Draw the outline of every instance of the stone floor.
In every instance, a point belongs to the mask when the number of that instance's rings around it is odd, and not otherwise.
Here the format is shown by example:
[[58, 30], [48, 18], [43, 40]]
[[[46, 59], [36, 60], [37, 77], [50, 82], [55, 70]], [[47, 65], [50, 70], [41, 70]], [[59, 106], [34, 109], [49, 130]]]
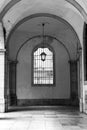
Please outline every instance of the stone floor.
[[68, 107], [36, 107], [28, 107], [27, 109], [23, 108], [15, 108], [11, 109], [8, 113], [0, 113], [0, 130], [87, 130], [87, 115], [83, 113], [80, 113], [77, 109]]

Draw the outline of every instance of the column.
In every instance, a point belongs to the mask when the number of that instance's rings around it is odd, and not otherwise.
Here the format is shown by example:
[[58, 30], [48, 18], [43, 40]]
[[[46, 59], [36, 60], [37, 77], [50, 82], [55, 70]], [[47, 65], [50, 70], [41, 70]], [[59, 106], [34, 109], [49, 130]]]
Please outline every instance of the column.
[[82, 72], [82, 53], [79, 59], [79, 67], [80, 71], [79, 69], [80, 73], [79, 71], [80, 77], [79, 75], [79, 80], [80, 84], [79, 82], [80, 86], [80, 99], [79, 104], [80, 108], [80, 112], [83, 112], [83, 84], [82, 79], [83, 79], [82, 75], [83, 77]]
[[75, 106], [79, 105], [78, 96], [78, 84], [77, 71], [77, 60], [75, 61], [70, 61], [70, 85], [71, 83], [70, 88], [71, 94], [70, 92], [71, 105], [75, 105]]
[[84, 104], [83, 92], [84, 86], [84, 70], [83, 57], [83, 49], [80, 48], [78, 51], [78, 80], [79, 94], [79, 108], [80, 112], [83, 112]]
[[85, 91], [84, 78], [84, 49], [82, 49], [81, 62], [82, 63], [80, 63], [82, 68], [80, 69], [82, 69], [81, 74], [80, 74], [82, 79], [81, 80], [81, 91], [82, 103], [82, 112], [85, 112], [85, 104], [86, 106], [85, 102], [86, 104], [85, 99]]
[[9, 84], [10, 98], [10, 105], [17, 105], [17, 101], [16, 90], [16, 69], [17, 61], [9, 61]]
[[0, 22], [0, 112], [5, 112], [6, 110], [6, 105], [5, 92], [5, 55], [4, 42], [4, 38], [2, 25]]

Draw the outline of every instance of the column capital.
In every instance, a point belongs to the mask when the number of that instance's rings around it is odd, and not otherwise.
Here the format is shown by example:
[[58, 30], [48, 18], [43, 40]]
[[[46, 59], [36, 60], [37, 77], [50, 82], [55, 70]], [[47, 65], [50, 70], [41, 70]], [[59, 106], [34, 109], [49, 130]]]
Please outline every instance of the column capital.
[[8, 59], [8, 62], [12, 64], [17, 64], [19, 62], [16, 60], [12, 60]]
[[0, 49], [0, 53], [2, 53], [6, 52], [6, 49]]
[[78, 60], [69, 60], [68, 62], [71, 64], [76, 63], [77, 63]]

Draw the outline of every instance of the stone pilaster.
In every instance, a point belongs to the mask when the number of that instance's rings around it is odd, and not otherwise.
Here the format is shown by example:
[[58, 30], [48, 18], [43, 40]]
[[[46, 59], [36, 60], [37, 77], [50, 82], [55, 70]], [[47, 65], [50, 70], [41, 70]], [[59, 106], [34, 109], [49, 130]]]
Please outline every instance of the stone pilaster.
[[71, 83], [70, 87], [71, 85], [70, 91], [71, 89], [71, 95], [70, 93], [71, 99], [71, 104], [74, 105], [79, 105], [78, 94], [78, 84], [77, 71], [77, 60], [75, 61], [70, 61], [70, 85]]
[[2, 25], [0, 22], [0, 112], [5, 112], [6, 110], [6, 105], [5, 92], [5, 55], [4, 42], [4, 38]]
[[9, 61], [9, 82], [10, 90], [9, 88], [10, 92], [10, 105], [16, 105], [17, 103], [16, 89], [16, 69], [17, 61]]

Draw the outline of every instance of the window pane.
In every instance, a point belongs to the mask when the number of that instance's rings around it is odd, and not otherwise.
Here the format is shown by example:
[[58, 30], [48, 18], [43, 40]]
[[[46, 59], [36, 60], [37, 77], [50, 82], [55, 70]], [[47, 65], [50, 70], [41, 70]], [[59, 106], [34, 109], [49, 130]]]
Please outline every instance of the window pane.
[[[34, 72], [33, 83], [36, 84], [53, 84], [53, 72], [54, 74], [53, 67], [53, 52], [48, 49], [50, 48], [38, 48], [34, 53], [33, 58], [34, 61], [32, 62], [34, 63], [33, 66], [33, 74]], [[43, 53], [43, 51], [46, 55], [46, 59], [44, 60], [45, 61], [41, 60], [41, 53]]]

